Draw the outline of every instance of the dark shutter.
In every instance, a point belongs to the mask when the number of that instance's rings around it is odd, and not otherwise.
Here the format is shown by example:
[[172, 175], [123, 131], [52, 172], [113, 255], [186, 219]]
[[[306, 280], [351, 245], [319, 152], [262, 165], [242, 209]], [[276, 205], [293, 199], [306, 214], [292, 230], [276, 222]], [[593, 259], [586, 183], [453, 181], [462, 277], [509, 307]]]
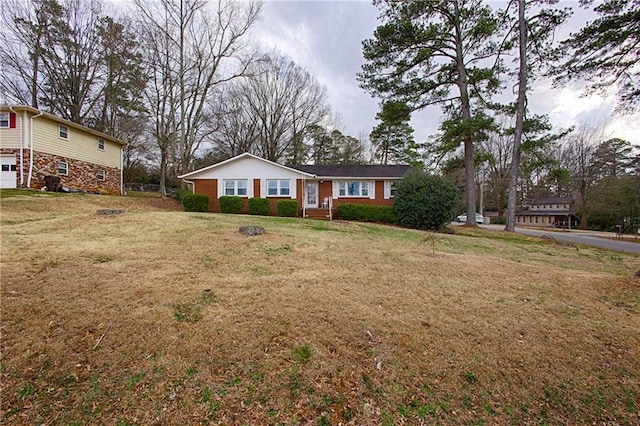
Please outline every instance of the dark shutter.
[[16, 128], [16, 114], [14, 113], [10, 113], [9, 124], [9, 128]]

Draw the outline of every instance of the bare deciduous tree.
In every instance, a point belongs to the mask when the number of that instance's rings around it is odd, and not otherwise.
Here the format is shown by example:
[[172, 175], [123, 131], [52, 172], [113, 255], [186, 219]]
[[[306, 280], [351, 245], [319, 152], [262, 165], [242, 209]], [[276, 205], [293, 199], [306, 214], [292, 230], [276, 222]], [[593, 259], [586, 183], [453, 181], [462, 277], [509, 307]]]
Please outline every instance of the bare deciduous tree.
[[604, 124], [581, 123], [575, 132], [568, 137], [560, 153], [560, 161], [563, 167], [570, 171], [573, 190], [577, 197], [577, 202], [581, 217], [581, 228], [586, 229], [588, 225], [588, 216], [592, 203], [598, 196], [597, 186], [598, 176], [598, 171], [593, 165], [598, 146], [607, 138]]
[[[245, 110], [241, 112], [247, 117], [257, 117], [257, 146], [252, 150], [270, 161], [279, 161], [284, 159], [292, 163], [302, 163], [308, 159], [308, 148], [304, 142], [304, 132], [309, 126], [320, 123], [328, 114], [326, 87], [320, 85], [311, 75], [289, 58], [278, 54], [272, 56], [254, 67], [252, 77], [243, 79], [236, 87], [236, 100]], [[250, 120], [244, 124], [255, 125], [254, 121]]]
[[257, 58], [248, 51], [246, 34], [259, 17], [261, 7], [260, 3], [219, 0], [212, 4], [202, 0], [164, 0], [158, 1], [134, 0], [140, 17], [140, 29], [146, 44], [148, 72], [153, 82], [147, 96], [155, 121], [153, 134], [161, 151], [161, 187], [163, 192], [170, 152], [175, 156], [175, 167], [178, 173], [186, 172], [202, 143], [212, 133], [213, 113], [208, 102], [217, 87], [247, 73], [248, 66]]
[[41, 68], [44, 49], [47, 45], [45, 41], [51, 33], [60, 31], [63, 26], [62, 16], [63, 12], [62, 6], [56, 0], [32, 0], [27, 2], [19, 0], [6, 0], [0, 10], [0, 39], [3, 47], [0, 51], [0, 61], [3, 65], [3, 77], [0, 81], [0, 87], [5, 95], [13, 102], [30, 105], [38, 109], [38, 98], [41, 92], [42, 78]]

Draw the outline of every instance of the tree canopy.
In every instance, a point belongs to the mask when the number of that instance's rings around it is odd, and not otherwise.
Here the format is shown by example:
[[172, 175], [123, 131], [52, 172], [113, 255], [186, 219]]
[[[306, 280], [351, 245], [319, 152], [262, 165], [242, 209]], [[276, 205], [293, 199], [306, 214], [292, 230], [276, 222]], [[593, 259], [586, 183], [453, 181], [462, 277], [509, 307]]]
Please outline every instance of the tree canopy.
[[[579, 31], [563, 42], [563, 48], [568, 50], [569, 54], [567, 59], [553, 69], [558, 83], [579, 79], [584, 79], [590, 83], [589, 90], [601, 92], [614, 85], [618, 87], [619, 111], [628, 112], [636, 111], [640, 105], [640, 0], [608, 0], [597, 3], [593, 10], [598, 14], [598, 18], [588, 24]], [[594, 4], [594, 0], [581, 0], [581, 4], [589, 6]]]
[[405, 102], [413, 110], [418, 110], [430, 105], [440, 105], [448, 116], [450, 133], [455, 135], [457, 144], [464, 144], [466, 183], [466, 202], [469, 224], [474, 225], [475, 201], [474, 144], [482, 137], [485, 121], [476, 119], [477, 110], [484, 100], [498, 89], [499, 83], [494, 67], [485, 60], [494, 56], [497, 48], [494, 37], [498, 31], [498, 21], [491, 7], [482, 0], [425, 0], [406, 2], [386, 0], [377, 0], [373, 2], [381, 9], [380, 18], [385, 22], [375, 30], [374, 38], [363, 41], [363, 53], [366, 61], [358, 78], [362, 87], [374, 96]]

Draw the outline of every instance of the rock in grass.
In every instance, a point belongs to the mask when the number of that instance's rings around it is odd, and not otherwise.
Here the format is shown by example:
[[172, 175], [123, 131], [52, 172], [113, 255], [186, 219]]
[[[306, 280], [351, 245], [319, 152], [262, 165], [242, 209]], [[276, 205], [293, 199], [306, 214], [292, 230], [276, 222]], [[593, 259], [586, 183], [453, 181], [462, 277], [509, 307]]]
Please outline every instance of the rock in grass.
[[101, 209], [96, 212], [99, 215], [116, 215], [123, 214], [125, 211], [121, 209]]
[[639, 270], [635, 273], [635, 277], [640, 278], [640, 270]]
[[265, 228], [256, 226], [245, 226], [239, 228], [239, 232], [246, 235], [252, 236], [266, 234], [266, 232]]

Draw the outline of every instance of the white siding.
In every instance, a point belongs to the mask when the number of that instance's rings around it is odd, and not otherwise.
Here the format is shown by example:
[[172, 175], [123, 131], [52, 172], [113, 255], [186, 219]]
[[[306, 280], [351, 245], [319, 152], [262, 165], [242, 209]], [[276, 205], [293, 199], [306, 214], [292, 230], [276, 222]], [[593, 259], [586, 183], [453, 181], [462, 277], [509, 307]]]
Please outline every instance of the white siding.
[[186, 177], [187, 180], [208, 179], [218, 179], [218, 194], [224, 195], [224, 180], [235, 180], [244, 179], [248, 180], [248, 196], [253, 198], [253, 183], [254, 179], [260, 179], [261, 197], [265, 199], [267, 186], [266, 179], [290, 180], [290, 198], [296, 199], [297, 193], [296, 179], [302, 179], [304, 175], [295, 171], [251, 157], [243, 157], [225, 164], [205, 170], [193, 176]]

